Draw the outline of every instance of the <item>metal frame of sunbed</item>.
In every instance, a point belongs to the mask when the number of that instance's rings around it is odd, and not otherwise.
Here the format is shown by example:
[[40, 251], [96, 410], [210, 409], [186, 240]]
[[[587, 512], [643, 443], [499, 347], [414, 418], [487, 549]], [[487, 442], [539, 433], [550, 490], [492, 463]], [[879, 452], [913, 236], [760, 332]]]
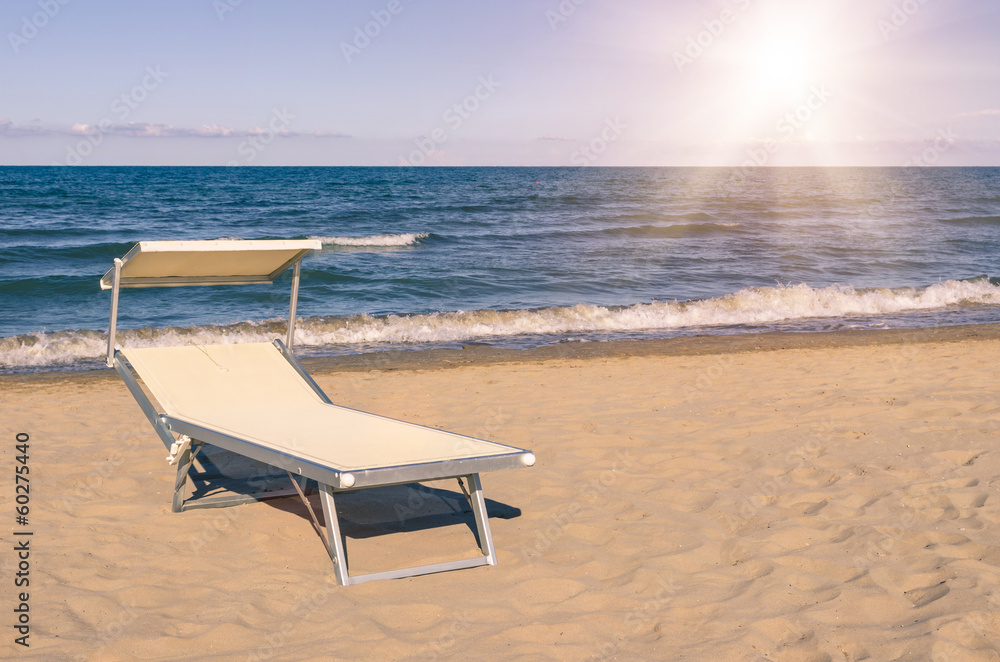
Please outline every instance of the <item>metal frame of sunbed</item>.
[[[177, 465], [172, 508], [174, 512], [201, 507], [221, 507], [298, 493], [319, 530], [319, 521], [306, 496], [307, 480], [317, 482], [326, 528], [326, 544], [340, 586], [380, 579], [400, 578], [497, 563], [479, 473], [533, 465], [534, 455], [526, 450], [335, 406], [291, 353], [302, 258], [322, 246], [319, 241], [252, 240], [140, 242], [122, 258], [114, 260], [114, 267], [101, 280], [101, 288], [112, 290], [107, 356], [107, 364], [116, 370]], [[425, 461], [394, 464], [343, 466], [316, 452], [298, 452], [284, 439], [259, 439], [252, 433], [233, 433], [231, 421], [219, 425], [182, 411], [170, 412], [171, 388], [159, 383], [160, 376], [146, 358], [190, 360], [190, 347], [115, 349], [119, 293], [122, 287], [142, 287], [269, 283], [290, 267], [294, 269], [286, 340], [243, 346], [210, 345], [197, 347], [205, 354], [222, 351], [249, 366], [259, 357], [279, 367], [271, 366], [296, 392], [309, 391], [303, 397], [318, 414], [341, 417], [359, 425], [375, 425], [396, 432], [453, 444], [453, 451]], [[443, 479], [457, 479], [473, 510], [481, 556], [396, 570], [351, 576], [348, 571], [346, 543], [337, 514], [334, 495], [341, 492]], [[186, 485], [198, 453], [207, 443], [287, 471], [293, 487], [283, 490], [185, 500]], [[338, 443], [332, 430], [329, 439], [321, 438], [319, 448]], [[378, 444], [370, 439], [354, 439], [353, 444]], [[457, 452], [477, 448], [480, 452]], [[267, 416], [282, 416], [277, 410]]]

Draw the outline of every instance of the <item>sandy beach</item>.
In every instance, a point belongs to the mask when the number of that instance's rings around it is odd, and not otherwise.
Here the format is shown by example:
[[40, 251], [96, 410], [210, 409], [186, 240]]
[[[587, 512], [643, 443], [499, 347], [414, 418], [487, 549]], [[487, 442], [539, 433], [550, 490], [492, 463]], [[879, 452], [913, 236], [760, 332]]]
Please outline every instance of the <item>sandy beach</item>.
[[[336, 587], [329, 557], [301, 502], [287, 498], [223, 509], [169, 512], [175, 468], [124, 386], [112, 372], [0, 376], [0, 437], [5, 474], [0, 499], [4, 505], [3, 606], [8, 627], [18, 601], [13, 582], [18, 562], [12, 544], [16, 434], [30, 434], [31, 518], [30, 649], [15, 645], [16, 630], [4, 627], [3, 658], [55, 660], [597, 660], [1000, 661], [1000, 383], [1000, 335], [993, 326], [920, 331], [748, 336], [641, 343], [573, 343], [537, 351], [501, 352], [482, 348], [306, 361], [318, 382], [335, 403], [534, 450], [536, 466], [482, 477], [500, 565], [348, 587]], [[371, 571], [452, 558], [475, 551], [470, 514], [449, 514], [458, 501], [455, 481], [345, 498], [343, 513], [353, 571]]]

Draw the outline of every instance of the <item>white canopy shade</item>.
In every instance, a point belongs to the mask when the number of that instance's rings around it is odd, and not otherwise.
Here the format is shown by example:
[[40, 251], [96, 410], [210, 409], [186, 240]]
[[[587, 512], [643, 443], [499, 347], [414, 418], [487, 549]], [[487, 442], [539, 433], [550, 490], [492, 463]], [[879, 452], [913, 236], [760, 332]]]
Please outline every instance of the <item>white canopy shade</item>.
[[150, 241], [137, 243], [123, 258], [115, 260], [115, 267], [106, 273], [100, 281], [101, 289], [112, 289], [111, 311], [108, 338], [107, 365], [113, 366], [119, 290], [123, 287], [155, 287], [172, 286], [270, 283], [287, 268], [294, 266], [286, 345], [290, 351], [293, 341], [301, 259], [308, 253], [322, 248], [321, 240], [199, 240], [195, 241]]
[[[137, 243], [122, 259], [120, 287], [150, 287], [196, 285], [239, 284], [268, 283], [310, 251], [322, 249], [320, 240], [214, 240], [210, 241], [146, 241]], [[101, 289], [112, 289], [115, 269], [111, 269], [101, 278]]]

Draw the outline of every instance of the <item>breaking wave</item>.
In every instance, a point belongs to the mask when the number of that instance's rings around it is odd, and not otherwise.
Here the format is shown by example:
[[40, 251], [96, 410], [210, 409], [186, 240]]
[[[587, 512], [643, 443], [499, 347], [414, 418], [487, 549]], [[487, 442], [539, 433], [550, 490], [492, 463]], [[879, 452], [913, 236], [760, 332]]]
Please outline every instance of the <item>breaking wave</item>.
[[314, 236], [309, 239], [319, 239], [324, 245], [358, 247], [394, 247], [415, 245], [428, 237], [430, 233], [404, 233], [402, 234], [385, 234], [355, 237], [341, 236]]
[[[671, 330], [708, 326], [756, 326], [801, 319], [889, 315], [959, 306], [1000, 305], [1000, 283], [984, 277], [969, 280], [949, 280], [923, 288], [856, 288], [838, 285], [815, 289], [805, 284], [747, 288], [721, 297], [700, 300], [644, 303], [618, 307], [583, 304], [527, 310], [475, 310], [406, 315], [301, 318], [297, 324], [296, 345], [322, 354], [324, 348], [372, 349], [382, 345], [419, 345], [455, 343], [473, 340], [522, 336], [551, 336], [554, 342], [567, 334], [602, 334], [610, 332]], [[0, 338], [0, 364], [3, 372], [74, 367], [99, 367], [107, 345], [103, 331], [43, 332]], [[282, 319], [221, 325], [120, 330], [117, 339], [122, 346], [162, 346], [188, 344], [262, 342], [284, 336], [285, 324]]]

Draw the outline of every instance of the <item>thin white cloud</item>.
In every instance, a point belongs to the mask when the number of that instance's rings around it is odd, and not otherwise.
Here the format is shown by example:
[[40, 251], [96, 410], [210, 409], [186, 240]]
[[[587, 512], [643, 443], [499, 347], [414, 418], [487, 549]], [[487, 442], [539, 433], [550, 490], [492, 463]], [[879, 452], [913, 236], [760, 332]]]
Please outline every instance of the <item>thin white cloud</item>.
[[350, 135], [333, 131], [317, 131], [312, 134], [303, 134], [282, 129], [275, 131], [267, 128], [235, 129], [215, 124], [192, 127], [178, 127], [168, 124], [136, 122], [113, 124], [104, 123], [97, 125], [77, 123], [65, 128], [59, 127], [45, 127], [39, 124], [15, 124], [10, 120], [0, 118], [0, 136], [10, 137], [66, 135], [75, 136], [82, 136], [99, 134], [146, 138], [244, 138], [272, 134], [282, 137], [312, 136], [317, 137], [351, 137]]
[[568, 142], [573, 142], [572, 138], [561, 136], [548, 135], [544, 135], [537, 138], [538, 141], [545, 141]]
[[16, 137], [38, 135], [45, 135], [49, 132], [38, 124], [18, 125], [14, 125], [11, 121], [0, 118], [0, 136], [12, 136]]
[[993, 116], [1000, 115], [1000, 109], [985, 109], [983, 110], [973, 111], [960, 113], [958, 116], [961, 117], [974, 117]]

